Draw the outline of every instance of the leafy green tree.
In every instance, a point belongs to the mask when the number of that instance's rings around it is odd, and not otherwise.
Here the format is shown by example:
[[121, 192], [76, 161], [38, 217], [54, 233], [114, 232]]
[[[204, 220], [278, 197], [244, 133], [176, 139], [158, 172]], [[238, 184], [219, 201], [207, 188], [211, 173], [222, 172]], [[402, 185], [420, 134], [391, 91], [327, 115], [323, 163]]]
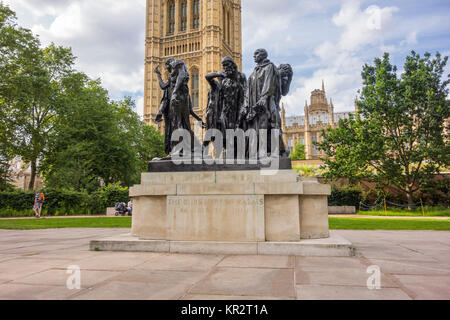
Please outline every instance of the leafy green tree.
[[389, 55], [375, 59], [374, 65], [365, 65], [362, 72], [363, 86], [356, 117], [341, 121], [338, 128], [334, 129], [329, 128], [323, 132], [324, 140], [318, 145], [326, 154], [325, 162], [328, 168], [325, 177], [334, 180], [344, 177], [355, 183], [363, 178], [377, 182], [379, 186], [392, 186], [407, 195], [409, 208], [414, 209], [415, 195], [421, 188], [430, 184], [442, 168], [449, 166], [450, 137], [445, 129], [445, 120], [450, 117], [450, 111], [447, 99], [449, 91], [447, 87], [450, 81], [442, 78], [448, 57], [442, 58], [438, 52], [433, 59], [428, 52], [422, 57], [413, 51], [406, 59], [403, 73], [398, 77], [397, 68], [390, 63]]
[[[8, 182], [10, 181], [9, 177], [10, 161], [11, 159], [6, 150], [6, 145], [8, 140], [6, 136], [6, 129], [4, 125], [3, 121], [0, 121], [0, 191], [4, 191], [9, 185]], [[4, 110], [0, 107], [0, 119], [4, 119]]]
[[76, 73], [64, 81], [64, 90], [66, 94], [66, 101], [55, 123], [54, 133], [50, 138], [50, 142], [41, 167], [42, 174], [47, 185], [56, 188], [65, 188], [79, 191], [83, 190], [94, 191], [102, 186], [118, 183], [127, 187], [139, 182], [141, 172], [145, 171], [148, 157], [151, 153], [161, 154], [163, 148], [161, 135], [153, 137], [147, 134], [149, 130], [134, 111], [135, 107], [134, 101], [129, 98], [119, 101], [111, 101], [106, 90], [101, 87], [99, 80], [93, 81], [81, 73]]
[[148, 170], [148, 163], [155, 158], [163, 158], [167, 156], [164, 150], [164, 137], [155, 127], [142, 124], [142, 139], [138, 149], [139, 149], [140, 172], [144, 172]]
[[10, 159], [6, 154], [0, 144], [0, 191], [6, 190], [9, 186], [10, 179], [9, 177]]
[[297, 143], [293, 152], [291, 152], [290, 156], [291, 160], [296, 161], [302, 160], [306, 160], [306, 157], [305, 146], [306, 145], [299, 143], [298, 144]]
[[53, 128], [53, 123], [59, 107], [61, 106], [63, 93], [61, 85], [61, 81], [71, 73], [74, 61], [74, 57], [69, 49], [52, 45], [44, 49], [40, 48], [40, 42], [29, 30], [19, 27], [16, 23], [16, 14], [0, 2], [0, 108], [2, 108], [2, 129], [7, 131], [2, 135], [9, 136], [8, 150], [9, 154], [21, 156], [23, 161], [31, 163], [31, 175], [29, 188], [33, 190], [38, 162], [43, 153], [50, 134]]
[[163, 138], [155, 129], [145, 126], [136, 113], [134, 102], [129, 98], [119, 101], [111, 101], [106, 90], [101, 87], [100, 80], [93, 80], [84, 74], [73, 70], [74, 58], [70, 49], [52, 45], [41, 49], [39, 40], [30, 31], [17, 25], [15, 13], [0, 2], [0, 145], [5, 147], [0, 162], [5, 163], [10, 156], [20, 156], [24, 162], [31, 163], [31, 176], [29, 188], [33, 190], [37, 169], [41, 171], [47, 186], [51, 187], [93, 191], [104, 185], [119, 183], [126, 187], [139, 182], [141, 172], [146, 170], [148, 161], [155, 157], [164, 156]]

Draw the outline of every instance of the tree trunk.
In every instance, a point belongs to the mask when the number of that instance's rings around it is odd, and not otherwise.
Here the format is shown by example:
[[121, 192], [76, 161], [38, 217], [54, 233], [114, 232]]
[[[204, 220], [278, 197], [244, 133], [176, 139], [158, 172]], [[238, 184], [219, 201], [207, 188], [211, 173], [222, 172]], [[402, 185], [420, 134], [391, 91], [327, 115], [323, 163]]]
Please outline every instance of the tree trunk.
[[34, 159], [31, 163], [31, 172], [29, 186], [29, 190], [34, 190], [35, 183], [35, 179], [37, 170], [37, 161], [35, 160]]
[[410, 211], [414, 211], [416, 209], [414, 201], [413, 193], [411, 188], [408, 188], [407, 191], [408, 206], [408, 210]]

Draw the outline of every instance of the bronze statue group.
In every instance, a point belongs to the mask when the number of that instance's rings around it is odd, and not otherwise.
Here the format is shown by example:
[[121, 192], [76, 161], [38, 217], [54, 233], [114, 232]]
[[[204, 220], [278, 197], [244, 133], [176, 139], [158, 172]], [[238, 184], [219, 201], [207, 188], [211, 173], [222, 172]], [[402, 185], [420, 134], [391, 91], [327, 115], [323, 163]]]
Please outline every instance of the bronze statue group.
[[[184, 61], [170, 58], [166, 61], [165, 66], [169, 76], [167, 82], [163, 81], [158, 67], [155, 71], [158, 76], [160, 86], [164, 93], [159, 111], [154, 121], [158, 122], [165, 121], [165, 153], [174, 155], [175, 148], [179, 143], [179, 139], [173, 137], [174, 132], [181, 129], [189, 133], [191, 137], [195, 139], [190, 123], [190, 115], [200, 122], [208, 132], [220, 132], [224, 140], [222, 144], [226, 150], [227, 143], [226, 138], [228, 132], [254, 132], [259, 140], [265, 133], [268, 143], [264, 150], [258, 150], [258, 155], [267, 153], [272, 156], [288, 157], [289, 153], [282, 139], [280, 107], [281, 98], [288, 94], [293, 75], [292, 67], [288, 64], [283, 64], [278, 67], [269, 60], [267, 51], [263, 49], [257, 49], [254, 55], [256, 66], [253, 72], [247, 81], [245, 74], [241, 73], [233, 59], [225, 56], [222, 61], [223, 71], [206, 75], [206, 79], [210, 86], [205, 122], [195, 113], [189, 91], [189, 74]], [[278, 149], [275, 155], [271, 153], [271, 142], [277, 139]], [[207, 148], [213, 138], [205, 138], [202, 148]], [[249, 158], [248, 134], [245, 156]], [[273, 137], [274, 131], [277, 137]]]

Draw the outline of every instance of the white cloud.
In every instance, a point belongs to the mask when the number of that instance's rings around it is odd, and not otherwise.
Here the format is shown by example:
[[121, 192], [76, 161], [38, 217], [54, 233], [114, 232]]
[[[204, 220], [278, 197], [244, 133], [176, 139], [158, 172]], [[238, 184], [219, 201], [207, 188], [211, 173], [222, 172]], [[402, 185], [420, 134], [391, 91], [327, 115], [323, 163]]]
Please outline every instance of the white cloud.
[[146, 0], [132, 0], [122, 1], [100, 0], [8, 0], [4, 3], [9, 4], [13, 10], [17, 11], [20, 24], [31, 29], [34, 33], [39, 35], [44, 46], [53, 42], [58, 45], [71, 46], [76, 57], [76, 69], [87, 73], [92, 78], [102, 78], [102, 83], [110, 92], [114, 99], [120, 99], [126, 94], [138, 97], [142, 95], [144, 83], [145, 6]]
[[389, 33], [393, 19], [393, 14], [399, 10], [395, 7], [381, 8], [377, 6], [369, 6], [365, 10], [361, 9], [360, 1], [352, 0], [343, 1], [340, 11], [331, 18], [334, 25], [342, 29], [340, 36], [335, 41], [327, 40], [315, 47], [313, 51], [321, 66], [314, 71], [310, 77], [300, 78], [297, 83], [298, 87], [289, 96], [284, 98], [287, 109], [287, 114], [302, 114], [305, 99], [310, 100], [311, 91], [320, 87], [324, 79], [328, 98], [332, 98], [336, 111], [354, 111], [354, 102], [357, 91], [361, 86], [361, 71], [364, 64], [364, 51], [369, 49], [372, 60], [381, 48], [386, 49], [383, 37]]
[[51, 41], [58, 40], [58, 41], [75, 39], [83, 35], [86, 31], [85, 25], [83, 19], [82, 11], [79, 3], [72, 3], [62, 12], [58, 14], [48, 29], [42, 25], [37, 25], [33, 26], [32, 31], [37, 34], [41, 35], [41, 38], [45, 41]]
[[341, 49], [350, 51], [354, 50], [357, 51], [363, 46], [374, 42], [382, 40], [384, 34], [388, 32], [392, 25], [393, 21], [393, 14], [399, 10], [397, 7], [391, 7], [379, 8], [378, 6], [372, 5], [367, 8], [362, 12], [360, 8], [360, 1], [356, 0], [346, 0], [342, 6], [341, 10], [332, 18], [336, 26], [345, 28], [338, 43]]
[[409, 45], [407, 46], [416, 45], [418, 43], [417, 36], [417, 31], [411, 31], [413, 32], [409, 33], [405, 40], [401, 41], [400, 45], [402, 46]]
[[[419, 1], [399, 0], [383, 7], [378, 0], [341, 0], [335, 1], [299, 0], [242, 0], [242, 11], [244, 71], [249, 77], [254, 65], [252, 58], [254, 49], [265, 47], [274, 63], [292, 63], [295, 73], [291, 94], [283, 100], [288, 103], [287, 114], [302, 114], [305, 99], [309, 100], [311, 91], [321, 87], [321, 80], [325, 81], [328, 98], [332, 97], [337, 111], [352, 110], [355, 94], [361, 86], [361, 71], [363, 63], [370, 63], [384, 52], [396, 53], [400, 59], [411, 49], [430, 51], [448, 51], [449, 30], [448, 7], [440, 0], [431, 0], [423, 4]], [[147, 0], [2, 0], [18, 13], [19, 24], [32, 29], [40, 35], [44, 45], [54, 42], [59, 45], [71, 46], [77, 58], [77, 68], [94, 78], [100, 77], [114, 99], [118, 99], [125, 95], [133, 95], [137, 100], [138, 112], [142, 115], [144, 76], [145, 6]]]

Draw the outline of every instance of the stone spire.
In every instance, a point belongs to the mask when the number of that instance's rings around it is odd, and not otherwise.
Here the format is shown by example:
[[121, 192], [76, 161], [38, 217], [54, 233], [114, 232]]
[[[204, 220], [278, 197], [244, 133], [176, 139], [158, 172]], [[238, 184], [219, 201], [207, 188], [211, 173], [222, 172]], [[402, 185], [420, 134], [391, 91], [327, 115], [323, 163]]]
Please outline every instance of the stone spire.
[[334, 123], [334, 107], [333, 102], [331, 97], [330, 99], [329, 109], [329, 113], [330, 125], [332, 125], [333, 127]]

